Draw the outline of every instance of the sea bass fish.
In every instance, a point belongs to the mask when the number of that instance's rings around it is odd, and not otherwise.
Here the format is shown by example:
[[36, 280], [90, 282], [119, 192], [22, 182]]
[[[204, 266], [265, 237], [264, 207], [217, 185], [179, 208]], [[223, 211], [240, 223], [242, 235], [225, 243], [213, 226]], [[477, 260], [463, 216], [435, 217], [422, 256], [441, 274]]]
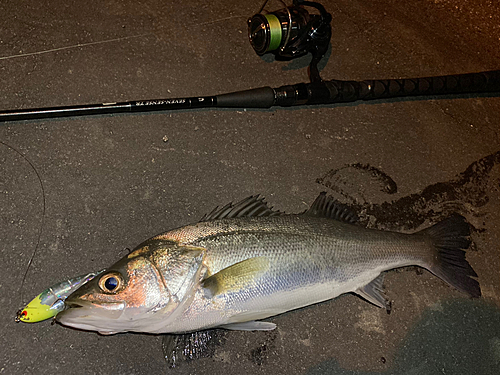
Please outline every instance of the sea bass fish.
[[382, 292], [383, 271], [410, 265], [423, 267], [457, 289], [473, 297], [479, 297], [481, 293], [477, 275], [465, 258], [465, 249], [470, 245], [468, 224], [462, 216], [453, 216], [433, 226], [413, 234], [407, 234], [369, 229], [355, 223], [357, 218], [349, 209], [322, 193], [307, 211], [300, 214], [286, 214], [270, 209], [261, 197], [252, 196], [234, 205], [229, 204], [204, 216], [200, 222], [163, 233], [143, 242], [129, 254], [70, 295], [65, 302], [67, 309], [55, 317], [61, 324], [80, 329], [97, 331], [103, 335], [129, 331], [151, 333], [182, 333], [217, 327], [238, 330], [273, 330], [277, 325], [260, 320], [285, 312], [334, 298], [344, 293], [353, 292], [382, 308], [388, 304]]

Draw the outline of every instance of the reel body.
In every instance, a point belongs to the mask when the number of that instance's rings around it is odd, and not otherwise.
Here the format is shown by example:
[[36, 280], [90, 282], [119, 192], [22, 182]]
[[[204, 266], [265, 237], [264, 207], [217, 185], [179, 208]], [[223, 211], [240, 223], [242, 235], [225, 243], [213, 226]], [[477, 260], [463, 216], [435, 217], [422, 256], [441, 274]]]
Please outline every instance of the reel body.
[[[267, 53], [272, 53], [280, 60], [288, 60], [299, 57], [311, 52], [313, 58], [310, 65], [310, 75], [311, 81], [321, 81], [317, 67], [318, 63], [327, 51], [331, 37], [331, 16], [321, 4], [314, 2], [294, 0], [293, 5], [265, 14], [261, 13], [267, 1], [263, 5], [260, 11], [248, 20], [248, 34], [250, 42], [257, 54], [261, 56]], [[320, 14], [310, 14], [306, 7], [315, 8]]]

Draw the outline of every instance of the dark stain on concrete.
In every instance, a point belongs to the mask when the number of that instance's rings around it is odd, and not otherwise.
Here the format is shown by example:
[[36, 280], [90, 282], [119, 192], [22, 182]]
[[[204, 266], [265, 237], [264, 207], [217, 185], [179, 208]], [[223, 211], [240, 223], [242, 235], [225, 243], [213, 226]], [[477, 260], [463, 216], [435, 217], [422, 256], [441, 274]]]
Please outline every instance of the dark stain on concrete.
[[277, 330], [266, 332], [266, 338], [264, 342], [255, 348], [250, 351], [250, 358], [253, 363], [260, 366], [266, 363], [275, 347], [275, 341], [277, 337]]
[[202, 358], [212, 357], [214, 355], [216, 347], [224, 344], [226, 331], [218, 329], [220, 330], [207, 330], [203, 331], [177, 335], [164, 335], [162, 342], [162, 347], [165, 359], [170, 368], [178, 367], [180, 365], [184, 362], [188, 362]]
[[[389, 194], [393, 194], [397, 192], [397, 184], [392, 178], [380, 169], [367, 164], [357, 163], [353, 163], [337, 169], [332, 169], [325, 175], [317, 179], [316, 182], [324, 186], [329, 188], [347, 198], [354, 199], [352, 195], [352, 191], [358, 191], [358, 194], [366, 201], [363, 192], [366, 188], [362, 189], [355, 183], [361, 179], [364, 180], [364, 186], [368, 186], [368, 190], [377, 190]], [[350, 187], [349, 192], [345, 190], [346, 185]]]
[[[450, 181], [436, 183], [427, 187], [421, 191], [398, 199], [394, 201], [378, 203], [367, 202], [359, 186], [376, 185], [383, 187], [395, 185], [391, 190], [380, 190], [388, 193], [397, 189], [396, 184], [387, 174], [375, 167], [359, 168], [354, 164], [331, 171], [317, 180], [317, 182], [352, 201], [351, 207], [360, 214], [361, 222], [369, 223], [371, 226], [382, 229], [411, 230], [415, 229], [428, 220], [436, 222], [456, 213], [466, 216], [479, 216], [477, 209], [482, 207], [488, 203], [489, 199], [487, 192], [491, 190], [491, 173], [494, 167], [500, 163], [500, 150], [473, 163], [463, 172]], [[492, 185], [498, 190], [498, 182]]]

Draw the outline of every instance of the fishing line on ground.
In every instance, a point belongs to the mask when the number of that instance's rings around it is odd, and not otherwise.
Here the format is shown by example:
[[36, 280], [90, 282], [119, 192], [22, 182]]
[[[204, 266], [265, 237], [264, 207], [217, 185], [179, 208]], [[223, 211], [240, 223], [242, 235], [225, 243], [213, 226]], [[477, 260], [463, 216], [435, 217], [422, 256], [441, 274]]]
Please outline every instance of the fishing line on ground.
[[31, 265], [39, 247], [40, 242], [44, 224], [45, 220], [46, 208], [46, 203], [45, 192], [42, 180], [37, 170], [32, 162], [22, 153], [15, 148], [2, 141], [0, 141], [1, 144], [12, 150], [24, 159], [29, 165], [36, 175], [38, 179], [40, 186], [42, 194], [42, 217], [40, 223], [36, 245], [34, 250], [28, 262], [26, 270], [23, 277], [21, 285], [19, 291], [21, 295], [21, 306], [24, 300], [23, 293], [24, 285]]

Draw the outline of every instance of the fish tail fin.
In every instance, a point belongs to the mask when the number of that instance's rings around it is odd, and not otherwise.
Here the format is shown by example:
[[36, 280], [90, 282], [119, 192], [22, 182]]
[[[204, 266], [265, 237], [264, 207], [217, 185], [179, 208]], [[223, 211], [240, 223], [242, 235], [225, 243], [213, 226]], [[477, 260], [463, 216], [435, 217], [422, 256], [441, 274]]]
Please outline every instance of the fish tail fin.
[[465, 251], [469, 246], [471, 242], [469, 237], [470, 233], [470, 228], [464, 217], [458, 215], [454, 215], [440, 222], [429, 228], [423, 230], [422, 233], [430, 237], [437, 253], [432, 264], [428, 268], [431, 272], [455, 288], [475, 298], [481, 297], [481, 289], [478, 281], [472, 278], [478, 276], [471, 266], [465, 258]]

